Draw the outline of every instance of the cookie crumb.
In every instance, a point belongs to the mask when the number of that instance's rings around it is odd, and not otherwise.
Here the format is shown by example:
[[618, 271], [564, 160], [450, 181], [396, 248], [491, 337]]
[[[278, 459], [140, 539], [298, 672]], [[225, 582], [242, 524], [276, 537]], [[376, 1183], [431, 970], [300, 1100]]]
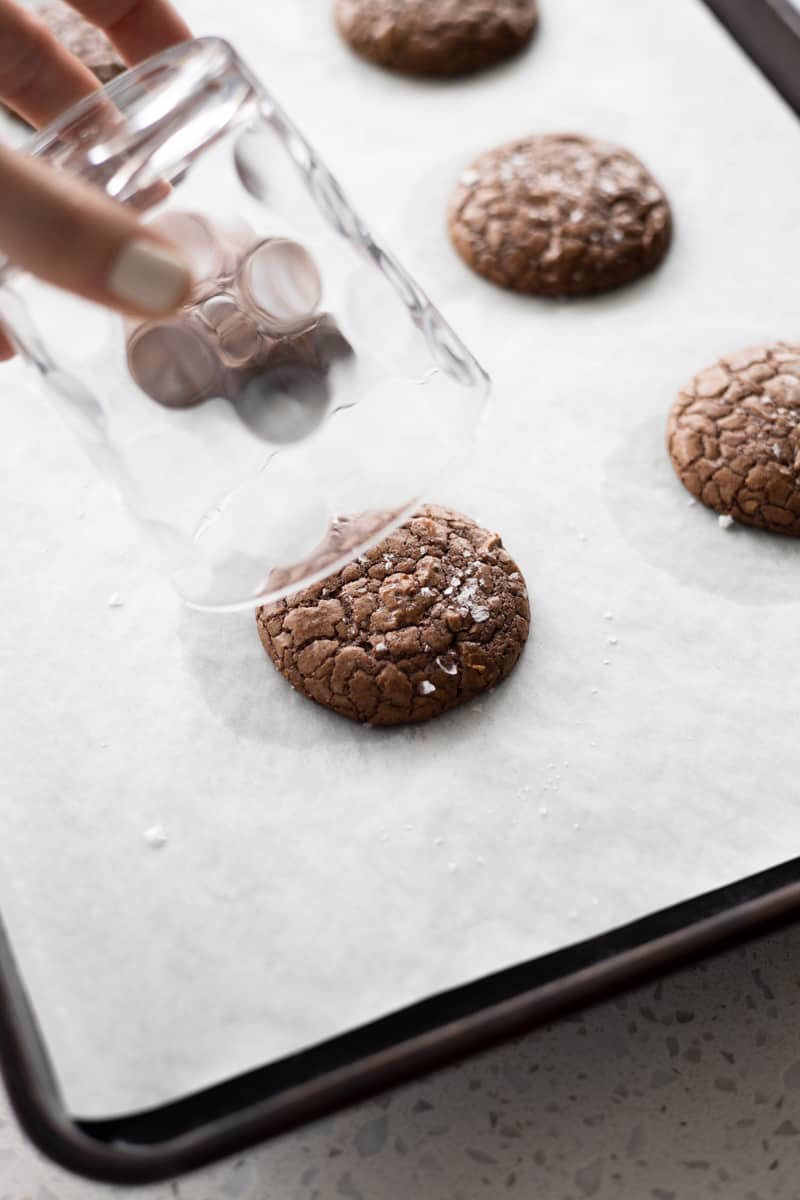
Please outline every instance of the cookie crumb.
[[124, 602], [119, 593], [117, 592], [113, 592], [107, 601], [107, 607], [112, 608], [124, 607]]
[[143, 838], [148, 845], [154, 849], [161, 849], [167, 844], [168, 838], [164, 827], [160, 824], [155, 824], [143, 832]]
[[718, 524], [721, 529], [726, 530], [730, 529], [734, 522], [734, 518], [728, 514], [720, 514], [718, 517]]

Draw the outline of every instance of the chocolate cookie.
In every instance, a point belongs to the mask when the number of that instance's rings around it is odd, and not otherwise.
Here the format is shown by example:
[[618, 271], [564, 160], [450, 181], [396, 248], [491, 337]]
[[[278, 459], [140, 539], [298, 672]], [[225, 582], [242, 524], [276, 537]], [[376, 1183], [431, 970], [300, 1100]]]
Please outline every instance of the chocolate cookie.
[[730, 355], [696, 375], [678, 397], [668, 420], [667, 445], [675, 471], [688, 490], [707, 506], [742, 523], [800, 537], [800, 344], [778, 342]]
[[427, 720], [471, 700], [505, 678], [517, 662], [529, 633], [530, 611], [525, 582], [498, 535], [485, 531], [468, 518], [441, 506], [427, 506], [378, 546], [334, 575], [291, 598], [260, 608], [256, 615], [260, 638], [274, 665], [300, 693], [352, 720], [386, 726]]
[[381, 66], [414, 75], [448, 77], [470, 73], [492, 65], [518, 52], [530, 41], [538, 20], [537, 0], [336, 0], [335, 17], [340, 32], [353, 49], [363, 57]]
[[671, 212], [665, 195], [645, 166], [630, 151], [576, 134], [548, 134], [519, 139], [483, 154], [462, 174], [450, 203], [449, 228], [454, 245], [469, 267], [495, 284], [523, 293], [553, 297], [584, 296], [613, 289], [634, 280], [654, 269], [663, 259], [671, 239]]
[[[54, 35], [59, 42], [93, 72], [101, 84], [105, 84], [126, 70], [126, 66], [105, 34], [69, 5], [61, 0], [46, 0], [46, 2], [34, 5], [33, 10]], [[4, 105], [0, 105], [14, 116], [18, 116]]]

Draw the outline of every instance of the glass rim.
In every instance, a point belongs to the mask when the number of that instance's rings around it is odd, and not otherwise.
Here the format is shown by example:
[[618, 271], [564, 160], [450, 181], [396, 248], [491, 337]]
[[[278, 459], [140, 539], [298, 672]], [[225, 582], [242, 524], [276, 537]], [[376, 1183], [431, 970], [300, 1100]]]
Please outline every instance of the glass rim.
[[[181, 67], [188, 96], [234, 69], [250, 87], [256, 90], [256, 84], [235, 49], [226, 39], [216, 36], [204, 36], [179, 43], [127, 69], [68, 108], [40, 130], [33, 133], [19, 148], [31, 157], [41, 157], [58, 142], [71, 124], [87, 115], [106, 99], [113, 101], [124, 94], [130, 87], [160, 68]], [[195, 67], [190, 76], [187, 72], [189, 66]]]
[[[63, 113], [22, 147], [28, 154], [51, 161], [54, 168], [99, 188], [113, 199], [149, 208], [154, 184], [165, 186], [167, 199], [173, 183], [178, 188], [195, 160], [219, 142], [268, 124], [302, 180], [323, 223], [383, 276], [427, 346], [431, 367], [416, 382], [424, 386], [441, 373], [472, 392], [476, 411], [470, 419], [470, 441], [476, 434], [491, 387], [487, 373], [424, 292], [384, 244], [363, 224], [336, 180], [288, 116], [231, 45], [220, 37], [207, 37], [181, 43], [128, 70]], [[204, 611], [231, 612], [251, 609], [302, 590], [334, 574], [387, 537], [417, 510], [427, 489], [419, 471], [411, 471], [406, 486], [400, 486], [382, 503], [328, 508], [328, 524], [318, 543], [282, 566], [280, 559], [240, 592], [233, 585], [226, 596], [213, 597], [192, 580], [181, 565], [168, 570], [174, 586], [186, 605]], [[0, 313], [11, 310], [10, 330], [23, 357], [64, 396], [72, 379], [62, 373], [12, 283], [30, 275], [0, 261]], [[277, 242], [291, 243], [293, 238], [277, 233], [254, 246], [235, 270], [236, 285], [261, 311], [249, 273], [259, 255]], [[111, 471], [134, 517], [157, 537], [158, 524], [143, 511], [123, 472]], [[193, 333], [177, 316], [144, 322], [128, 343], [127, 356], [159, 326], [174, 325], [188, 337]], [[210, 526], [201, 517], [187, 538], [199, 548]], [[249, 184], [237, 159], [238, 180], [257, 201], [262, 199]], [[277, 319], [280, 336], [296, 333], [295, 322]], [[265, 468], [263, 462], [231, 491], [231, 497]], [[192, 125], [193, 110], [203, 113], [204, 122]], [[277, 443], [267, 461], [284, 448]], [[90, 430], [90, 441], [97, 441], [97, 430]], [[314, 308], [319, 320], [327, 314]], [[335, 417], [339, 404], [325, 418]]]

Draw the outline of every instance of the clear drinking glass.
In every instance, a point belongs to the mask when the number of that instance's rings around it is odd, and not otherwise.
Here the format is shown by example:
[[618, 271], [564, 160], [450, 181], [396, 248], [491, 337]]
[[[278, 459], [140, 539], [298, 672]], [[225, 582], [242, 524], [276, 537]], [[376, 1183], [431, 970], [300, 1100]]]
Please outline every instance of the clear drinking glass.
[[202, 39], [174, 48], [120, 77], [31, 141], [30, 153], [144, 211], [189, 256], [197, 282], [189, 304], [169, 321], [134, 322], [58, 290], [8, 265], [0, 266], [0, 314], [22, 355], [39, 371], [97, 464], [117, 483], [130, 509], [156, 540], [180, 594], [197, 608], [236, 609], [281, 596], [325, 575], [361, 552], [404, 519], [448, 463], [470, 443], [488, 395], [488, 377], [410, 276], [353, 211], [336, 180], [255, 75], [224, 40]]

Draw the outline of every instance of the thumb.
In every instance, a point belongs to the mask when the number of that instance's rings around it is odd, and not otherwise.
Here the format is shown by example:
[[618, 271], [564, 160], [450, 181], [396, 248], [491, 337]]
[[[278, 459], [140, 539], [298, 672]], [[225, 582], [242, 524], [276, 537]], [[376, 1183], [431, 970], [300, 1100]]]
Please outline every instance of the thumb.
[[189, 267], [177, 250], [137, 220], [135, 212], [111, 200], [95, 187], [56, 171], [46, 163], [0, 145], [0, 251], [12, 263], [57, 286], [106, 306], [140, 316], [160, 315], [172, 311], [185, 301], [193, 284]]

